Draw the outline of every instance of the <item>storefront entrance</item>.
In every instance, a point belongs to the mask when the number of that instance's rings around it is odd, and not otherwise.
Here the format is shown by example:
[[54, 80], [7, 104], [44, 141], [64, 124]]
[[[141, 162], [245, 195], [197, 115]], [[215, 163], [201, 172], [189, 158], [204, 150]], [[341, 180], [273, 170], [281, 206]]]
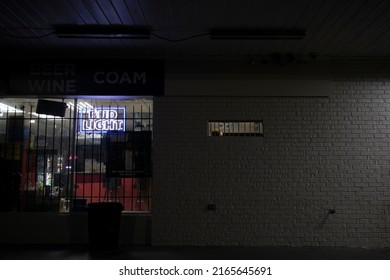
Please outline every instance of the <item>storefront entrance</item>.
[[151, 155], [152, 149], [153, 103], [151, 98], [124, 99], [110, 99], [101, 97], [97, 99], [47, 99], [5, 98], [0, 101], [0, 147], [1, 169], [0, 210], [5, 211], [54, 211], [62, 213], [85, 211], [88, 203], [94, 202], [113, 201], [122, 203], [126, 212], [151, 211], [152, 166]]

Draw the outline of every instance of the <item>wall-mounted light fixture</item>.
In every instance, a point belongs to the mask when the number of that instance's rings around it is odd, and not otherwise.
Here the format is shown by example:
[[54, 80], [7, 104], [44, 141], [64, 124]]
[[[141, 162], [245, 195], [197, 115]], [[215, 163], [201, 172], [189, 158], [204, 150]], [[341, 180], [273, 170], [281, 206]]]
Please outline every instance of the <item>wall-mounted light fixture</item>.
[[297, 29], [215, 29], [210, 31], [210, 39], [227, 40], [288, 40], [297, 40], [305, 38], [305, 31]]
[[59, 38], [80, 38], [103, 39], [150, 39], [150, 31], [146, 28], [142, 28], [120, 25], [54, 25], [55, 33]]

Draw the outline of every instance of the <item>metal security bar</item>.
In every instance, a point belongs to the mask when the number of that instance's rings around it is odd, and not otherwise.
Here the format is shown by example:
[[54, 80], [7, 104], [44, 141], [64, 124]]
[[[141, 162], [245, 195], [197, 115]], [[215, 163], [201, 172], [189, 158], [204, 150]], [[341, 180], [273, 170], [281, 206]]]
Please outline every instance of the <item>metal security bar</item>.
[[41, 211], [56, 211], [64, 213], [75, 211], [85, 211], [88, 203], [94, 202], [113, 201], [122, 203], [125, 211], [151, 211], [152, 165], [151, 157], [153, 117], [152, 100], [75, 100], [60, 100], [67, 108], [63, 117], [36, 113], [36, 100], [11, 100], [22, 105], [14, 106], [4, 103], [0, 103], [0, 155], [2, 166], [9, 166], [6, 170], [8, 174], [1, 188], [2, 197], [0, 202], [2, 210]]
[[250, 136], [254, 137], [259, 136], [263, 136], [263, 126], [262, 121], [208, 121], [208, 136]]

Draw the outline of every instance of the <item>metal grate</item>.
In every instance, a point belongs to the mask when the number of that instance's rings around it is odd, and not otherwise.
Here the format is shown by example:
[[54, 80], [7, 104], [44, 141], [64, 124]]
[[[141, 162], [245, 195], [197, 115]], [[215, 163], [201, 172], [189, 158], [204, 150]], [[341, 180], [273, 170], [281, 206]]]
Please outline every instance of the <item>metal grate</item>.
[[208, 136], [250, 136], [254, 137], [259, 136], [263, 136], [263, 128], [262, 121], [208, 121]]
[[[111, 100], [63, 100], [67, 105], [64, 117], [59, 117], [35, 113], [37, 100], [29, 101], [30, 105], [14, 106], [7, 104], [5, 99], [1, 106], [0, 128], [1, 158], [2, 166], [8, 166], [8, 175], [1, 189], [3, 210], [41, 211], [56, 211], [60, 212], [85, 211], [87, 204], [92, 202], [113, 201], [122, 203], [125, 211], [151, 211], [152, 165], [151, 157], [152, 149], [152, 131], [153, 123], [152, 100], [115, 100], [116, 104]], [[23, 104], [22, 100], [16, 100], [16, 103]]]

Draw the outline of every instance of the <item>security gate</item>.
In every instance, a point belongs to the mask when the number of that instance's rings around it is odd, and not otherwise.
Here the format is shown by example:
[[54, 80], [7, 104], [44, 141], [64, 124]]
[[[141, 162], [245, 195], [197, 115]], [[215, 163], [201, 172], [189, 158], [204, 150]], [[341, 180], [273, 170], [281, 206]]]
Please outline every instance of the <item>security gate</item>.
[[73, 211], [84, 211], [87, 204], [93, 202], [111, 201], [123, 203], [124, 211], [151, 211], [152, 165], [151, 157], [152, 149], [152, 130], [153, 124], [152, 99], [94, 99], [90, 100], [78, 99], [45, 100], [17, 98], [19, 99], [2, 99], [0, 105], [0, 152], [2, 176], [0, 209], [4, 211], [56, 211], [65, 213]]

